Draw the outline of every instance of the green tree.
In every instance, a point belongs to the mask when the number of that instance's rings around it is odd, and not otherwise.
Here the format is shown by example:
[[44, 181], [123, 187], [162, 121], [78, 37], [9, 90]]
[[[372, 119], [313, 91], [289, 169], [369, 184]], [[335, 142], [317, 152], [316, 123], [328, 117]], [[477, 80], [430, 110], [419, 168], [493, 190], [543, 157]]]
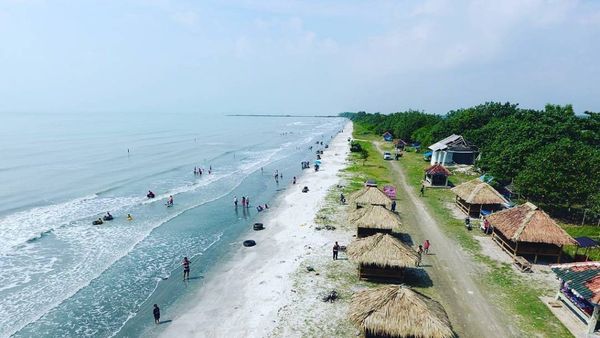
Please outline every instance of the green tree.
[[527, 158], [525, 165], [515, 178], [515, 184], [522, 194], [533, 201], [539, 201], [547, 205], [551, 205], [571, 207], [575, 205], [584, 206], [588, 204], [588, 199], [598, 192], [600, 185], [600, 177], [597, 172], [600, 167], [600, 155], [593, 148], [578, 141], [564, 138], [555, 143], [547, 145]]

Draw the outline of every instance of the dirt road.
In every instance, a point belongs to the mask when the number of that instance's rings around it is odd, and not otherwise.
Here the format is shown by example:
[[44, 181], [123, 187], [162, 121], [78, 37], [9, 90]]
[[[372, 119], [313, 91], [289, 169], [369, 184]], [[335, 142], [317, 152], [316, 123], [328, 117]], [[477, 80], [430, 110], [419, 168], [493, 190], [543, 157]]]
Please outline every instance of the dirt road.
[[[521, 337], [525, 334], [520, 332], [514, 324], [510, 326], [505, 314], [495, 307], [477, 282], [474, 277], [479, 273], [477, 265], [468, 254], [463, 251], [456, 242], [442, 231], [415, 190], [409, 185], [403, 170], [397, 161], [391, 161], [391, 165], [398, 189], [397, 194], [399, 200], [398, 204], [403, 221], [414, 241], [417, 245], [427, 239], [431, 242], [430, 255], [424, 256], [422, 263], [442, 301], [457, 334], [462, 337]], [[378, 151], [382, 153], [380, 145], [375, 142]]]

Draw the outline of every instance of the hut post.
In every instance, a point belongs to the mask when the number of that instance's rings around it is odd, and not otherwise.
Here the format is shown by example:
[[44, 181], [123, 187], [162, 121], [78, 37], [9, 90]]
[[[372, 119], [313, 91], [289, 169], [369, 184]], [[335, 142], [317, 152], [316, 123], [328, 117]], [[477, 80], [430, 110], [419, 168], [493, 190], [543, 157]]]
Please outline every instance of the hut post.
[[561, 258], [563, 251], [563, 247], [562, 244], [559, 248], [559, 251], [557, 259], [557, 263], [560, 263]]
[[513, 255], [513, 259], [516, 255], [517, 257], [517, 254], [519, 243], [520, 242], [516, 241], [516, 244]]
[[594, 310], [589, 320], [587, 329], [587, 333], [589, 334], [593, 334], [597, 323], [600, 312], [600, 305], [595, 305], [594, 308]]
[[445, 176], [445, 186], [448, 186], [448, 176]]

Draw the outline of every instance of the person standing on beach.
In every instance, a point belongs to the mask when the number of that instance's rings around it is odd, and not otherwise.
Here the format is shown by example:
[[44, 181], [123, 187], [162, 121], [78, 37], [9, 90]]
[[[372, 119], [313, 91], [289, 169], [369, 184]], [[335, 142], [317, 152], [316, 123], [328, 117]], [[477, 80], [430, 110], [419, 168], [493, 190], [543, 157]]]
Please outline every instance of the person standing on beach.
[[424, 196], [425, 188], [423, 184], [420, 189], [420, 196]]
[[338, 254], [340, 247], [337, 241], [336, 241], [333, 247], [333, 260], [337, 260], [338, 258]]
[[233, 199], [234, 205], [237, 209], [238, 203], [238, 201], [237, 196], [234, 196], [234, 201]]
[[396, 211], [396, 200], [393, 200], [391, 204], [391, 211], [394, 212]]
[[250, 197], [246, 196], [246, 207], [249, 208], [250, 206], [249, 198]]
[[190, 266], [190, 262], [187, 257], [184, 257], [182, 264], [183, 266], [183, 279], [186, 280], [186, 279], [189, 280]]
[[242, 203], [242, 207], [243, 209], [246, 205], [246, 200], [245, 196], [242, 196], [241, 205]]
[[160, 309], [157, 304], [154, 304], [153, 313], [154, 318], [155, 322], [155, 324], [160, 324]]
[[425, 240], [423, 245], [424, 253], [427, 254], [428, 254], [428, 251], [430, 247], [430, 244], [429, 240]]

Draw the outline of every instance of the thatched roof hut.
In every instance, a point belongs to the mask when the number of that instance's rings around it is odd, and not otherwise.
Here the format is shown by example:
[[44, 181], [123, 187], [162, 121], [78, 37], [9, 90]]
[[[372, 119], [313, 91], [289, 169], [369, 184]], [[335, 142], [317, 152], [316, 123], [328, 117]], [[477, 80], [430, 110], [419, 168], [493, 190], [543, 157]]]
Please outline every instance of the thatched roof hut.
[[551, 256], [556, 257], [559, 262], [562, 251], [562, 246], [570, 244], [577, 245], [577, 242], [568, 234], [548, 215], [533, 204], [528, 202], [524, 204], [497, 212], [486, 217], [488, 221], [493, 228], [493, 239], [512, 255], [535, 255], [534, 262], [536, 262], [538, 256]]
[[389, 209], [391, 206], [392, 201], [388, 196], [376, 187], [366, 187], [351, 196], [352, 202], [356, 204], [357, 207], [362, 207], [372, 205], [379, 205]]
[[417, 252], [409, 246], [393, 236], [386, 234], [375, 234], [375, 235], [355, 240], [348, 245], [347, 252], [349, 258], [359, 264], [368, 264], [383, 267], [413, 267], [418, 258]]
[[420, 293], [404, 286], [388, 285], [372, 289], [368, 289], [355, 293], [351, 300], [349, 315], [352, 322], [368, 337], [378, 336], [393, 337], [418, 337], [447, 338], [454, 337], [450, 322], [444, 309], [439, 303]]
[[349, 215], [349, 219], [353, 224], [357, 226], [357, 237], [365, 237], [377, 233], [391, 233], [393, 229], [401, 226], [402, 224], [398, 216], [394, 213], [381, 206], [377, 205], [364, 208], [357, 209]]
[[473, 179], [473, 180], [465, 182], [451, 189], [456, 196], [456, 205], [468, 215], [478, 217], [482, 209], [493, 211], [502, 209], [508, 202], [501, 194], [488, 184], [478, 179]]

